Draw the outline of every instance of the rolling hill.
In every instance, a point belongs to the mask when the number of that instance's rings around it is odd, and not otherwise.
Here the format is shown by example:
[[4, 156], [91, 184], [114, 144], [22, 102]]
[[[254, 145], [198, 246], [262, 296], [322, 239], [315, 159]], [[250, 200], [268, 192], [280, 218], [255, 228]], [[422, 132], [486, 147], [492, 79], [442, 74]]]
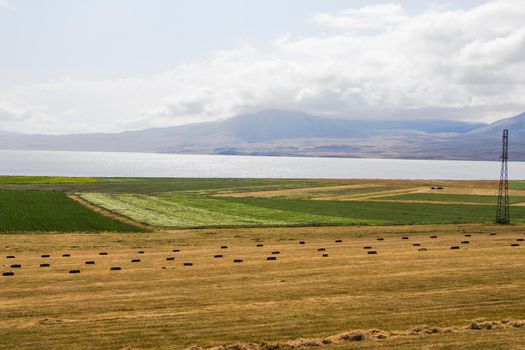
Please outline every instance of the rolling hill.
[[511, 160], [525, 160], [525, 113], [490, 124], [461, 122], [446, 120], [416, 120], [402, 121], [329, 119], [298, 112], [275, 110], [266, 110], [257, 113], [240, 115], [226, 120], [192, 124], [175, 127], [130, 131], [112, 134], [35, 135], [8, 133], [0, 133], [0, 149], [35, 150], [108, 151], [201, 154], [347, 157], [434, 159], [498, 160], [500, 137], [502, 128], [510, 128], [511, 146]]

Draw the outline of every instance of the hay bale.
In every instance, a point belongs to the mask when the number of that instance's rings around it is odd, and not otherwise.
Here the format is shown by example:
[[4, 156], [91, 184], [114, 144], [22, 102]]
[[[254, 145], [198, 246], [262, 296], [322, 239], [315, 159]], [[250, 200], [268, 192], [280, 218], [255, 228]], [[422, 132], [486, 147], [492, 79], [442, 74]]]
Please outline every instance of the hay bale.
[[193, 263], [187, 262], [182, 264], [184, 265], [182, 266], [193, 266]]
[[275, 255], [281, 254], [280, 253], [280, 251], [274, 251], [270, 254]]
[[305, 243], [305, 241], [300, 241], [299, 244], [304, 245]]
[[133, 263], [137, 263], [142, 261], [139, 259], [132, 259], [131, 262]]
[[363, 247], [363, 249], [372, 249], [372, 247], [370, 246], [367, 246]]
[[429, 237], [432, 239], [436, 239], [439, 237], [436, 235], [434, 235]]
[[62, 257], [71, 257], [71, 255], [66, 253], [67, 254], [63, 254]]
[[384, 238], [380, 237], [376, 239], [379, 241], [384, 241]]
[[76, 269], [72, 270], [70, 270], [69, 273], [72, 274], [79, 274], [80, 272], [80, 270]]
[[179, 249], [176, 249], [172, 250], [172, 252], [180, 252], [180, 250]]
[[167, 256], [166, 261], [173, 261], [176, 259], [173, 257], [168, 257]]
[[10, 255], [5, 258], [9, 259], [13, 259], [16, 257], [14, 255]]
[[335, 243], [341, 243], [344, 241], [340, 240], [335, 240]]
[[14, 268], [20, 268], [23, 266], [20, 264], [13, 264], [9, 267]]
[[262, 247], [265, 245], [261, 244], [257, 244], [256, 247]]
[[326, 254], [321, 255], [324, 257], [328, 257], [329, 255], [325, 253]]
[[511, 243], [511, 247], [517, 247], [521, 245], [517, 243], [513, 243], [512, 245]]
[[41, 255], [41, 258], [48, 258], [51, 256], [48, 254], [45, 254]]
[[221, 246], [221, 249], [228, 249], [228, 246]]
[[4, 272], [3, 271], [2, 276], [13, 276], [15, 275], [14, 272]]
[[449, 249], [453, 250], [457, 250], [461, 248], [458, 246], [453, 246]]
[[472, 235], [470, 234], [466, 234], [463, 236], [468, 237], [472, 237]]
[[405, 236], [401, 238], [403, 239], [401, 240], [407, 240], [410, 238]]
[[85, 264], [88, 265], [94, 265], [95, 263], [95, 261], [85, 261]]
[[516, 239], [517, 242], [521, 242], [525, 241], [524, 239], [520, 238], [521, 239]]
[[490, 233], [490, 236], [496, 236], [496, 233]]
[[277, 260], [277, 257], [267, 257], [267, 259], [265, 260], [269, 261], [273, 261]]
[[236, 259], [232, 261], [235, 263], [241, 263], [244, 261], [241, 259]]
[[468, 244], [471, 242], [467, 241], [462, 241], [461, 244]]
[[100, 252], [99, 255], [104, 256], [108, 255], [108, 253], [106, 252]]
[[118, 267], [114, 266], [116, 267], [112, 267], [111, 266], [110, 271], [119, 271], [123, 269], [120, 267]]
[[372, 255], [378, 254], [377, 253], [377, 251], [368, 251], [367, 254]]
[[318, 251], [326, 251], [326, 248], [318, 248]]
[[214, 258], [223, 258], [223, 255], [215, 255]]
[[43, 263], [39, 265], [41, 266], [39, 267], [50, 267], [50, 264], [48, 263]]
[[422, 245], [419, 243], [414, 243], [413, 245], [414, 247], [418, 247]]
[[427, 248], [419, 248], [418, 251], [423, 252], [423, 251], [427, 251]]
[[136, 253], [140, 254], [144, 254], [146, 252], [142, 251], [139, 251]]

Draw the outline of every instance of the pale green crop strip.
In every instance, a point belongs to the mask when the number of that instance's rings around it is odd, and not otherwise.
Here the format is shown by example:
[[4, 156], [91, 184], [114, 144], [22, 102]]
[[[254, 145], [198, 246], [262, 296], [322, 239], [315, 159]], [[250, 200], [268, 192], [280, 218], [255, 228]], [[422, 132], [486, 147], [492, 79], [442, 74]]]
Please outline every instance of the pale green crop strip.
[[309, 214], [292, 211], [257, 207], [242, 203], [228, 202], [206, 197], [178, 195], [171, 194], [163, 195], [119, 194], [84, 193], [79, 195], [84, 199], [94, 204], [139, 222], [155, 226], [181, 228], [229, 226], [273, 226], [331, 224], [363, 224], [370, 223], [369, 221], [333, 216]]

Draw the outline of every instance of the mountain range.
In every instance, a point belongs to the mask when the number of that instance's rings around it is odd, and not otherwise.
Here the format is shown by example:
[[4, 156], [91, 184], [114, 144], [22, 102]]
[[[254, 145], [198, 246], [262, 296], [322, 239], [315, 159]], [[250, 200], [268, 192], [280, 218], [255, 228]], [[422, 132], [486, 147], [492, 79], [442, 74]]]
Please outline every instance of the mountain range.
[[510, 160], [525, 161], [525, 113], [490, 124], [461, 122], [448, 120], [413, 120], [405, 121], [328, 119], [299, 112], [276, 110], [266, 110], [256, 113], [240, 115], [226, 120], [185, 125], [181, 126], [114, 133], [55, 135], [23, 134], [0, 131], [0, 150], [51, 150], [141, 152], [192, 154], [299, 156], [379, 158], [480, 160], [498, 160], [501, 152], [501, 133], [503, 129], [510, 129]]

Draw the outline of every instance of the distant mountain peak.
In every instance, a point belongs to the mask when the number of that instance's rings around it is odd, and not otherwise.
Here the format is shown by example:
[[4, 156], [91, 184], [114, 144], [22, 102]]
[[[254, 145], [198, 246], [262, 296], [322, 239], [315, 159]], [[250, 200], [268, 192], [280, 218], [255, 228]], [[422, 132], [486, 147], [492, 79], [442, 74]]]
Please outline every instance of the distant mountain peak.
[[393, 158], [450, 159], [497, 160], [501, 130], [507, 128], [511, 130], [512, 160], [525, 160], [525, 132], [525, 113], [489, 125], [449, 120], [378, 120], [338, 119], [321, 117], [302, 112], [277, 109], [267, 109], [240, 115], [220, 121], [191, 124], [176, 127], [160, 128], [111, 134], [90, 134], [53, 136], [43, 135], [0, 134], [0, 149], [53, 150], [142, 152], [165, 153], [310, 156]]
[[470, 133], [477, 134], [484, 134], [482, 133], [489, 134], [500, 133], [504, 129], [509, 129], [511, 139], [513, 134], [521, 132], [525, 132], [525, 112], [522, 113], [510, 118], [500, 120], [486, 126], [474, 130]]

